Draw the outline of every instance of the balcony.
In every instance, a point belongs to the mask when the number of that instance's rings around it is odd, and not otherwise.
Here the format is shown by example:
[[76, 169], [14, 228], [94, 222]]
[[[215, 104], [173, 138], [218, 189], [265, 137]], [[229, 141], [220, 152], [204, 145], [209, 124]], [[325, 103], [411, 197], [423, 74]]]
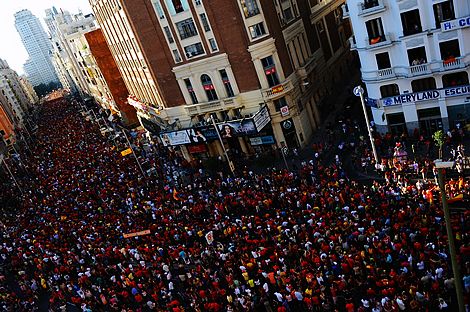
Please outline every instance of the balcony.
[[394, 68], [385, 68], [387, 69], [382, 69], [377, 71], [377, 76], [381, 78], [388, 78], [395, 77], [395, 72]]
[[421, 75], [431, 74], [432, 72], [430, 65], [431, 64], [426, 63], [424, 64], [422, 64], [411, 66], [408, 68], [408, 77], [413, 77]]
[[313, 71], [317, 64], [314, 57], [311, 57], [303, 66], [297, 69], [298, 73], [300, 77], [305, 78]]
[[367, 16], [373, 14], [380, 13], [384, 11], [385, 11], [386, 7], [384, 3], [384, 0], [366, 0], [363, 2], [358, 4], [359, 9], [358, 12], [358, 16]]
[[271, 88], [263, 89], [262, 92], [263, 98], [267, 100], [277, 98], [282, 96], [289, 92], [293, 89], [293, 86], [290, 80], [289, 80]]
[[186, 109], [189, 115], [196, 115], [208, 113], [223, 110], [225, 110], [239, 106], [239, 100], [237, 96], [235, 97], [219, 100], [189, 105], [185, 105], [185, 109]]
[[444, 71], [456, 69], [465, 68], [466, 66], [465, 62], [464, 57], [458, 57], [456, 58], [452, 58], [447, 60], [443, 60], [439, 62], [440, 67], [440, 71]]
[[348, 40], [349, 40], [350, 49], [353, 50], [357, 49], [357, 45], [356, 43], [355, 36], [351, 36]]
[[343, 13], [343, 18], [345, 19], [350, 17], [349, 9], [347, 4], [345, 4], [341, 6]]

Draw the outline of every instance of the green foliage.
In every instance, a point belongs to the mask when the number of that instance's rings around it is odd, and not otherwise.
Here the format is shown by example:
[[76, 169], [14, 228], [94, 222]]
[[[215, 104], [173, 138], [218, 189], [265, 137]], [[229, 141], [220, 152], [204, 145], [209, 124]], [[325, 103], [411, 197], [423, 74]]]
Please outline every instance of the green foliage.
[[432, 136], [433, 140], [434, 140], [437, 147], [439, 147], [439, 158], [442, 159], [442, 148], [445, 143], [446, 138], [443, 130], [437, 130]]
[[34, 87], [34, 89], [38, 97], [42, 97], [46, 95], [52, 91], [60, 88], [62, 86], [58, 83], [54, 82], [51, 82], [47, 84], [47, 85], [43, 83], [39, 85]]

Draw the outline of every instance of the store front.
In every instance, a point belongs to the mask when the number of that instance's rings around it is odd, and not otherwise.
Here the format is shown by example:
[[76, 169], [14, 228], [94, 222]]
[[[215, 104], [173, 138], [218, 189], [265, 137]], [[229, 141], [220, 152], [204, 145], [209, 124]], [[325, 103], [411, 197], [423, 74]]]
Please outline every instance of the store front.
[[443, 124], [441, 116], [439, 107], [434, 107], [436, 108], [422, 109], [417, 111], [420, 129], [420, 130], [425, 136], [429, 136], [433, 134], [437, 131], [443, 129]]
[[468, 125], [470, 125], [470, 103], [465, 104], [451, 106], [448, 106], [447, 108], [449, 119], [449, 126], [452, 128], [457, 128], [459, 127], [464, 128]]
[[401, 113], [396, 113], [388, 114], [386, 115], [390, 133], [394, 134], [395, 135], [400, 135], [407, 131], [406, 123], [404, 115], [404, 113], [400, 112]]

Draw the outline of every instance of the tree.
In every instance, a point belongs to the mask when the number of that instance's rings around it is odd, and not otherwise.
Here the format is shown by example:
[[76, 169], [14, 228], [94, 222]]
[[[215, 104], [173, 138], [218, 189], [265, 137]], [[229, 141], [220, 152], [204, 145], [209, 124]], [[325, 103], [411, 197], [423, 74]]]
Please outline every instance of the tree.
[[443, 146], [445, 143], [445, 135], [443, 131], [444, 130], [437, 130], [432, 136], [434, 140], [436, 145], [439, 149], [439, 159], [443, 160], [442, 159], [442, 150]]
[[34, 89], [39, 97], [42, 97], [46, 95], [52, 91], [57, 89], [61, 88], [61, 83], [51, 82], [47, 84], [42, 83], [34, 87]]

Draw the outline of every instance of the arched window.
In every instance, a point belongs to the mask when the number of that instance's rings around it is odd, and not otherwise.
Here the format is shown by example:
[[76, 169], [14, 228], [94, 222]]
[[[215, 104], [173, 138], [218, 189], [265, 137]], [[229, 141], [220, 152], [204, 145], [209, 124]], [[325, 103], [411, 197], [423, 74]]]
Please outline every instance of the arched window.
[[211, 79], [207, 74], [203, 74], [202, 76], [201, 74], [201, 82], [204, 89], [206, 93], [208, 100], [209, 101], [213, 101], [218, 100], [217, 94], [214, 86]]
[[384, 98], [399, 95], [399, 88], [397, 84], [387, 84], [389, 85], [384, 85], [380, 87], [381, 97]]
[[469, 80], [467, 72], [456, 72], [458, 73], [448, 74], [443, 76], [442, 79], [444, 88], [457, 86], [462, 85], [467, 85], [469, 84]]
[[414, 79], [411, 83], [413, 92], [419, 92], [437, 89], [435, 79], [431, 77], [428, 78], [426, 78], [415, 80]]

